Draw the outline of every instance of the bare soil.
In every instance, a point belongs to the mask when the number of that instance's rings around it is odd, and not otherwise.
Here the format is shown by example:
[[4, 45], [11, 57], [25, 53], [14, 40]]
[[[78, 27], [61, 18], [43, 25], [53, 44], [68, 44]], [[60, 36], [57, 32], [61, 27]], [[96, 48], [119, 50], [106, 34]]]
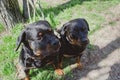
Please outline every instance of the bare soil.
[[[89, 49], [88, 47], [84, 53], [84, 54], [81, 59], [82, 62], [84, 67], [80, 70], [76, 69], [72, 70], [73, 77], [67, 76], [66, 76], [65, 80], [120, 80], [120, 5], [115, 6], [117, 7], [113, 7], [111, 8], [105, 12], [100, 15], [103, 15], [105, 17], [106, 21], [106, 22], [102, 24], [103, 28], [98, 31], [96, 31], [93, 35], [89, 36], [90, 41], [93, 48], [94, 49]], [[113, 23], [115, 24], [110, 24]]]

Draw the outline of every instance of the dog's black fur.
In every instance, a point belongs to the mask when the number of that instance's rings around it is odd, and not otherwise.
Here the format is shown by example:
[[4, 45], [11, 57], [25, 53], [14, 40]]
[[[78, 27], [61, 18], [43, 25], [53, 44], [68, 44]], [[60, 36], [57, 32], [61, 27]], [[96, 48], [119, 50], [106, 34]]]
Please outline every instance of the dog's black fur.
[[52, 29], [50, 24], [46, 21], [44, 20], [40, 20], [42, 21], [38, 21], [30, 24], [26, 26], [27, 27], [23, 30], [18, 38], [17, 43], [17, 47], [16, 51], [17, 51], [21, 44], [22, 43], [23, 43], [21, 52], [20, 53], [19, 61], [22, 66], [25, 67], [25, 72], [28, 76], [29, 69], [30, 67], [39, 68], [45, 66], [47, 63], [52, 62], [54, 64], [56, 64], [56, 60], [58, 53], [59, 47], [60, 49], [60, 44], [59, 40], [55, 35]]
[[74, 57], [78, 58], [77, 59], [77, 64], [78, 62], [79, 66], [81, 66], [80, 61], [80, 57], [82, 56], [82, 52], [84, 51], [86, 47], [89, 42], [88, 35], [89, 27], [88, 23], [85, 19], [81, 18], [77, 18], [79, 19], [75, 19], [68, 22], [64, 24], [62, 28], [59, 30], [58, 29], [58, 33], [60, 33], [60, 37], [61, 47], [59, 51], [60, 55], [59, 53], [59, 65], [60, 69], [62, 65], [62, 60], [63, 56]]

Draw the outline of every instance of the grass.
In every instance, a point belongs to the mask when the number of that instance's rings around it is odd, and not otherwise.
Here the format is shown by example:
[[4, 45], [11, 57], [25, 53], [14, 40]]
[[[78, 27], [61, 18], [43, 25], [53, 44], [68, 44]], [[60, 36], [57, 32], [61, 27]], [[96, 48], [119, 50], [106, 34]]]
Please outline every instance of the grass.
[[5, 30], [2, 24], [0, 24], [0, 33]]
[[[120, 1], [118, 0], [99, 0], [84, 0], [86, 1], [80, 0], [71, 0], [71, 1], [65, 4], [61, 5], [55, 5], [51, 6], [52, 4], [51, 5], [47, 5], [47, 3], [43, 1], [42, 2], [43, 10], [45, 14], [46, 20], [48, 20], [53, 27], [53, 28], [60, 27], [66, 22], [72, 19], [76, 18], [80, 18], [80, 17], [84, 18], [88, 21], [90, 28], [89, 36], [90, 35], [91, 35], [98, 30], [101, 30], [99, 29], [104, 28], [100, 26], [105, 22], [105, 18], [101, 14], [111, 7], [117, 5]], [[19, 34], [23, 28], [23, 26], [22, 24], [18, 24], [12, 29], [8, 35], [2, 37], [0, 41], [3, 43], [0, 43], [1, 47], [0, 45], [0, 78], [2, 78], [4, 80], [14, 80], [15, 76], [15, 70], [14, 61], [18, 56], [20, 51], [16, 52], [14, 50], [16, 46], [16, 40]], [[58, 78], [59, 77], [54, 75], [54, 70], [51, 66], [47, 66], [44, 68], [31, 70], [30, 74], [35, 76], [32, 76], [32, 80], [56, 80], [56, 78]], [[69, 68], [66, 68], [64, 69], [71, 78], [73, 77], [71, 73]], [[3, 26], [2, 28], [0, 24], [0, 32], [3, 31]], [[91, 45], [89, 45], [88, 48], [93, 49], [93, 46]], [[116, 24], [113, 22], [108, 23], [112, 25]], [[66, 64], [65, 62], [66, 66], [70, 64], [67, 61]], [[60, 77], [61, 80], [64, 80], [64, 76], [63, 78]], [[50, 6], [52, 7], [49, 7]]]
[[1, 54], [0, 59], [0, 65], [2, 65], [0, 68], [0, 77], [4, 79], [2, 80], [13, 80], [15, 75], [15, 67], [13, 63], [14, 63], [14, 59], [17, 57], [18, 57], [17, 51], [16, 53], [15, 51], [16, 41], [17, 37], [19, 34], [22, 28], [22, 26], [21, 28], [22, 24], [18, 24], [18, 26], [17, 24], [15, 28], [14, 26], [14, 28], [11, 32], [11, 33], [6, 36], [2, 37], [2, 40], [1, 38], [2, 42], [0, 48], [0, 56]]

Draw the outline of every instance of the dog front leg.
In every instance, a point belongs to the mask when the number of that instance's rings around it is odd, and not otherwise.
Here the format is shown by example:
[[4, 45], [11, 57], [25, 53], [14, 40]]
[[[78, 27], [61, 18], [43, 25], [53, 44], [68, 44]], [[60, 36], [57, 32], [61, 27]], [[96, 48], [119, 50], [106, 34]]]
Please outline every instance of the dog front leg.
[[55, 59], [57, 60], [55, 60], [53, 65], [55, 69], [55, 72], [56, 74], [61, 76], [64, 75], [64, 71], [62, 69], [62, 64], [63, 56], [61, 55], [57, 58]]
[[26, 77], [22, 80], [30, 80], [29, 73], [29, 71], [31, 70], [27, 69], [25, 71]]
[[81, 56], [77, 56], [76, 60], [77, 66], [78, 69], [82, 69], [83, 68], [82, 64], [80, 60]]

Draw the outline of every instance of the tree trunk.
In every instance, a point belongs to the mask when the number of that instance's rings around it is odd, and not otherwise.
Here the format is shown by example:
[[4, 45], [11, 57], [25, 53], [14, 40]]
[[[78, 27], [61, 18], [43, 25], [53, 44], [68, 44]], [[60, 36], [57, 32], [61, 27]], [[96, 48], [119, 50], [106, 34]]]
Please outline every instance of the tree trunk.
[[29, 18], [28, 8], [27, 4], [27, 0], [23, 0], [23, 15], [26, 22]]
[[[34, 1], [32, 0], [23, 0], [23, 14], [25, 22], [26, 22], [29, 18], [31, 22], [31, 17], [33, 13], [33, 6], [32, 5], [34, 5]], [[31, 4], [30, 3], [31, 1]]]
[[9, 30], [10, 29], [17, 23], [21, 22], [23, 20], [22, 15], [20, 11], [19, 5], [17, 0], [0, 0], [0, 24], [2, 24], [5, 28], [5, 29]]
[[[21, 1], [23, 2], [23, 13], [24, 19], [26, 22], [29, 18], [30, 22], [33, 20], [34, 21], [35, 21], [36, 15], [40, 18], [40, 16], [38, 12], [37, 13], [37, 9], [35, 5], [38, 4], [39, 6], [40, 12], [41, 14], [43, 19], [45, 19], [45, 16], [44, 16], [42, 8], [40, 4], [40, 0], [25, 0]], [[34, 19], [32, 19], [32, 18], [33, 18]]]

